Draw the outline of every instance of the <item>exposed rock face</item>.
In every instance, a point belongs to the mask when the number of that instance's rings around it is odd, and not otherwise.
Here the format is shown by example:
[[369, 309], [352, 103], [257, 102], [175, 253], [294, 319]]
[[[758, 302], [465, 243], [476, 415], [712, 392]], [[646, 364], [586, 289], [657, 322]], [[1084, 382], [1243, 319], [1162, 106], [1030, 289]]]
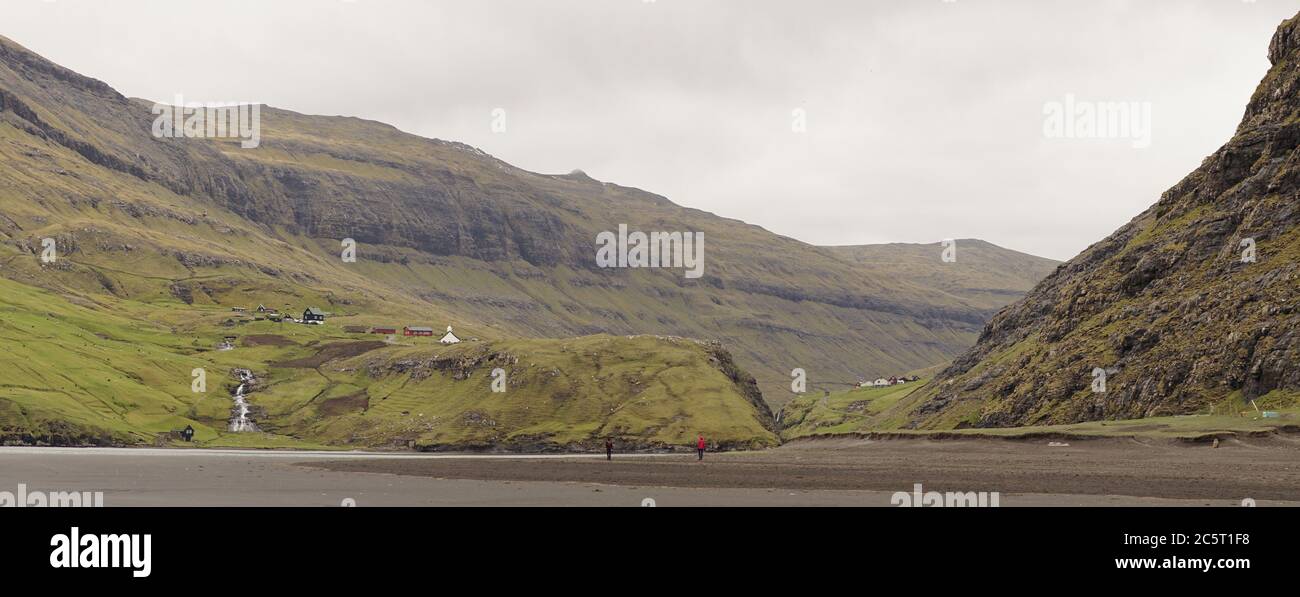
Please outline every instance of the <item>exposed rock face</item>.
[[390, 375], [408, 375], [412, 380], [421, 381], [438, 372], [448, 374], [453, 380], [462, 381], [468, 379], [476, 372], [485, 368], [489, 371], [494, 367], [501, 367], [517, 365], [519, 358], [514, 355], [494, 350], [488, 344], [470, 350], [448, 354], [432, 354], [418, 358], [412, 357], [389, 361], [372, 361], [367, 363], [366, 372], [372, 378], [380, 378]]
[[[914, 414], [914, 425], [925, 427], [996, 426], [1073, 422], [1203, 412], [1234, 393], [1252, 399], [1280, 389], [1283, 394], [1300, 392], [1300, 228], [1300, 61], [1300, 20], [1298, 16], [1280, 26], [1268, 53], [1274, 65], [1254, 95], [1235, 137], [1160, 198], [1157, 204], [1056, 271], [1019, 302], [1001, 312], [985, 328], [975, 348], [958, 358], [928, 389]], [[1107, 370], [1106, 392], [1092, 391], [1095, 369]]]
[[712, 365], [725, 375], [735, 385], [737, 390], [754, 408], [758, 419], [765, 429], [776, 431], [777, 425], [774, 416], [765, 401], [754, 377], [738, 367], [732, 356], [721, 343], [713, 342], [707, 342], [703, 344]]

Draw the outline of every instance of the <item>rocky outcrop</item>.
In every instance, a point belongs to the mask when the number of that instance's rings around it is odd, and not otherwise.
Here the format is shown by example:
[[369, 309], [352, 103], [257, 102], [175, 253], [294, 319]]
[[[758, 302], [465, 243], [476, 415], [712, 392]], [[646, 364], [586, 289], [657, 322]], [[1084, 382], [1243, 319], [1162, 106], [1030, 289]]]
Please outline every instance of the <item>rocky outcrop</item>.
[[416, 358], [411, 357], [392, 360], [374, 360], [367, 363], [366, 370], [369, 377], [376, 379], [391, 375], [406, 375], [415, 381], [420, 381], [428, 378], [436, 373], [444, 373], [457, 382], [469, 379], [476, 372], [482, 369], [490, 370], [495, 367], [512, 366], [519, 362], [518, 356], [509, 353], [496, 350], [488, 345], [481, 345], [468, 350], [444, 352]]
[[709, 359], [710, 363], [732, 381], [740, 394], [754, 407], [758, 418], [763, 427], [774, 432], [778, 431], [778, 426], [771, 410], [764, 400], [755, 378], [750, 374], [741, 369], [735, 362], [731, 354], [720, 342], [702, 342]]

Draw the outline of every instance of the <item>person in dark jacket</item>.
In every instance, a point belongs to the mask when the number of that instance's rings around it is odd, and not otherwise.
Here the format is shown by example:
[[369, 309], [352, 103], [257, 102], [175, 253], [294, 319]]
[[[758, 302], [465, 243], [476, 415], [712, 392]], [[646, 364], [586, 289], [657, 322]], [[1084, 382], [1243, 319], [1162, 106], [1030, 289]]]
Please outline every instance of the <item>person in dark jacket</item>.
[[697, 442], [698, 460], [703, 460], [704, 455], [707, 445], [704, 436], [700, 435], [698, 438]]
[[607, 460], [612, 460], [613, 445], [612, 438], [607, 437], [605, 441], [605, 447], [607, 455]]

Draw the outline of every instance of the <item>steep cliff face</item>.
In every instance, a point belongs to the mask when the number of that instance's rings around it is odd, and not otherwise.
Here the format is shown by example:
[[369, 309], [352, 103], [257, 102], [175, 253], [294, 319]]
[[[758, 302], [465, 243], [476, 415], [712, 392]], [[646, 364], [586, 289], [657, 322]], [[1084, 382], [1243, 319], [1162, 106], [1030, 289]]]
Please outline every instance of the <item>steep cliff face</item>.
[[[992, 318], [975, 347], [961, 356], [916, 398], [910, 425], [922, 427], [1003, 426], [1133, 418], [1231, 408], [1230, 400], [1265, 398], [1276, 403], [1290, 403], [1300, 388], [1300, 153], [1300, 19], [1283, 22], [1268, 51], [1272, 67], [1251, 100], [1235, 136], [1143, 214], [1058, 269], [1024, 298]], [[1105, 392], [1094, 391], [1095, 370], [1106, 371]]]

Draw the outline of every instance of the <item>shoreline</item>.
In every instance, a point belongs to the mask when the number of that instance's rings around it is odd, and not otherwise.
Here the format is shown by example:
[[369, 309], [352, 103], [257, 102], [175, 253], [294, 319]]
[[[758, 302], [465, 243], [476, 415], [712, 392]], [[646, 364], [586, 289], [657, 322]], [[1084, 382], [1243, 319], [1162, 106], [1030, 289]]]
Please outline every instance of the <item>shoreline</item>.
[[[1300, 436], [1300, 425], [1286, 423], [1252, 429], [1229, 429], [1160, 433], [1148, 429], [1124, 432], [1123, 425], [1136, 423], [1132, 421], [1115, 422], [1116, 430], [1073, 431], [1032, 428], [1008, 428], [965, 430], [921, 431], [899, 430], [805, 435], [784, 440], [778, 445], [756, 449], [715, 449], [709, 453], [724, 454], [755, 452], [759, 453], [802, 444], [846, 440], [889, 442], [927, 441], [939, 442], [999, 441], [1027, 443], [1042, 441], [1070, 442], [1127, 441], [1159, 441], [1177, 445], [1200, 446], [1218, 441], [1267, 439], [1273, 437]], [[435, 449], [385, 448], [356, 448], [313, 445], [309, 448], [289, 446], [227, 446], [122, 444], [112, 445], [85, 444], [77, 445], [10, 444], [0, 444], [0, 449], [17, 448], [85, 450], [103, 449], [114, 450], [164, 450], [180, 452], [213, 452], [226, 451], [249, 452], [289, 452], [354, 453], [395, 455], [532, 456], [604, 456], [604, 449], [513, 449], [509, 446], [442, 446]], [[622, 449], [615, 452], [622, 454], [662, 455], [687, 455], [695, 453], [693, 448], [679, 447]]]

